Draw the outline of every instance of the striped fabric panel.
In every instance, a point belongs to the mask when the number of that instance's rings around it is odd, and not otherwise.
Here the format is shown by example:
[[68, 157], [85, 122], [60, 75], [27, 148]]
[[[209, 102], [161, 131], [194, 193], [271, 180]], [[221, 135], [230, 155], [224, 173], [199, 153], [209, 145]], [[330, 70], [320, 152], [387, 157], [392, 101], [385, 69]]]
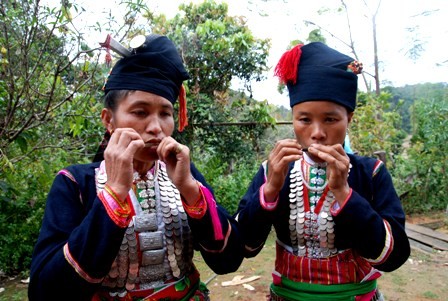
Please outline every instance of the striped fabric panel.
[[[57, 175], [61, 175], [65, 176], [71, 180], [74, 183], [78, 186], [78, 183], [75, 178], [68, 170], [64, 169], [63, 169], [59, 171]], [[81, 204], [84, 204], [82, 197], [82, 195], [80, 191], [79, 193], [79, 197]]]
[[91, 277], [82, 269], [78, 263], [73, 257], [70, 252], [68, 245], [68, 243], [66, 243], [63, 248], [64, 255], [67, 261], [81, 277], [90, 283], [101, 283], [103, 279], [104, 278], [95, 278]]
[[377, 160], [374, 166], [372, 174], [372, 178], [376, 176], [384, 164], [381, 160]]
[[354, 254], [350, 249], [328, 258], [323, 258], [317, 259], [293, 255], [277, 244], [275, 267], [275, 271], [293, 281], [326, 285], [352, 283], [358, 283], [371, 273], [373, 268], [367, 260]]
[[392, 235], [392, 231], [389, 223], [385, 220], [383, 220], [384, 225], [386, 233], [385, 242], [384, 247], [380, 255], [375, 259], [366, 259], [373, 265], [378, 265], [383, 263], [386, 261], [393, 249], [394, 244], [394, 240]]

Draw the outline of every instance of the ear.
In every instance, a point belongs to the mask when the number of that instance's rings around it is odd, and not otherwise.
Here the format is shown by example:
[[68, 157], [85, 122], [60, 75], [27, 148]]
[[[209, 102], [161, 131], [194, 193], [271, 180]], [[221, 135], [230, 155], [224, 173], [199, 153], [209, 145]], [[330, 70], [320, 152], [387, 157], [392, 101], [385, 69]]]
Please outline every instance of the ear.
[[347, 116], [348, 120], [348, 124], [350, 124], [350, 122], [351, 122], [354, 115], [354, 112], [349, 112]]
[[101, 116], [102, 122], [104, 126], [109, 132], [113, 132], [113, 131], [115, 128], [114, 124], [113, 114], [111, 110], [107, 108], [103, 108], [101, 112]]

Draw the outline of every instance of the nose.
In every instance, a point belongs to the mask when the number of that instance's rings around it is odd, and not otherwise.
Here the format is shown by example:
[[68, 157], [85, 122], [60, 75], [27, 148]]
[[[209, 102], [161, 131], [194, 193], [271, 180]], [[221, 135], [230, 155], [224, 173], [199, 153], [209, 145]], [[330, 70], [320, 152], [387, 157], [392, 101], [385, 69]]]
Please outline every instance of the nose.
[[322, 124], [318, 123], [314, 123], [311, 130], [311, 139], [316, 142], [322, 141], [326, 139], [326, 133], [325, 128]]
[[145, 130], [148, 133], [155, 135], [159, 134], [162, 130], [160, 120], [155, 116], [149, 116], [146, 122], [147, 122]]

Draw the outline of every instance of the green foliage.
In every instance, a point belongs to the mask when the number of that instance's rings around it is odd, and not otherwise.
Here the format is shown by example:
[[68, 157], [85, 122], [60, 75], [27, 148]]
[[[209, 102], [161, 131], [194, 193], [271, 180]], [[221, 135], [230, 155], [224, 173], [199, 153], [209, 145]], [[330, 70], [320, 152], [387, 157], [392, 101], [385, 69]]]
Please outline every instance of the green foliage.
[[309, 42], [321, 42], [325, 44], [326, 44], [326, 39], [324, 35], [323, 36], [320, 29], [315, 29], [310, 32], [308, 37], [307, 40]]
[[[275, 120], [270, 116], [269, 107], [265, 102], [260, 102], [247, 98], [243, 93], [236, 93], [227, 101], [218, 102], [200, 93], [195, 101], [191, 101], [193, 108], [189, 110], [189, 120], [191, 127], [187, 128], [181, 137], [175, 137], [189, 144], [194, 153], [201, 153], [206, 152], [213, 156], [219, 155], [222, 162], [233, 162], [230, 164], [236, 164], [239, 162], [244, 162], [260, 151], [260, 140], [267, 128], [273, 126]], [[226, 173], [230, 173], [229, 169]]]
[[232, 17], [227, 15], [228, 9], [227, 4], [208, 0], [198, 4], [182, 4], [179, 8], [180, 12], [172, 20], [167, 20], [165, 16], [147, 15], [155, 33], [165, 34], [177, 44], [191, 76], [189, 85], [193, 94], [202, 93], [212, 97], [216, 90], [222, 92], [228, 91], [232, 78], [237, 78], [244, 82], [249, 90], [251, 80], [258, 81], [262, 79], [262, 72], [267, 70], [267, 59], [270, 41], [255, 38], [242, 17]]
[[401, 151], [401, 147], [402, 141], [405, 136], [404, 132], [401, 128], [401, 117], [396, 111], [390, 111], [390, 102], [391, 95], [386, 93], [382, 93], [378, 96], [372, 94], [358, 93], [358, 105], [355, 112], [354, 118], [350, 127], [350, 137], [353, 149], [362, 155], [372, 156], [376, 151], [383, 150], [389, 155], [389, 159], [393, 159], [395, 155]]
[[54, 167], [58, 165], [61, 155], [53, 157], [50, 154], [42, 152], [42, 161], [28, 162], [16, 162], [14, 171], [1, 174], [0, 187], [1, 194], [0, 199], [0, 269], [8, 274], [14, 274], [25, 271], [29, 268], [31, 253], [38, 234], [43, 214], [44, 206], [44, 202], [46, 194], [55, 174]]
[[445, 210], [448, 205], [448, 179], [447, 175], [448, 163], [448, 146], [446, 142], [448, 141], [448, 134], [444, 129], [448, 128], [448, 96], [441, 100], [429, 99], [423, 99], [416, 101], [412, 108], [412, 136], [410, 140], [410, 146], [406, 151], [401, 158], [400, 168], [396, 174], [402, 193], [406, 193], [403, 201], [406, 212], [410, 213], [419, 212], [425, 212], [437, 210]]
[[407, 85], [400, 87], [387, 87], [382, 90], [389, 92], [393, 96], [391, 100], [391, 109], [395, 109], [402, 117], [403, 123], [403, 128], [407, 133], [411, 133], [411, 118], [410, 120], [411, 109], [410, 109], [416, 99], [433, 99], [438, 101], [442, 101], [448, 97], [448, 85], [445, 83], [438, 83], [434, 84], [430, 83], [424, 83], [426, 84]]
[[245, 193], [251, 181], [258, 169], [260, 163], [254, 158], [243, 163], [233, 165], [231, 174], [226, 172], [229, 170], [229, 163], [222, 160], [223, 159], [218, 155], [202, 157], [199, 164], [196, 165], [214, 190], [215, 195], [217, 202], [227, 210], [231, 214], [236, 213], [239, 201]]

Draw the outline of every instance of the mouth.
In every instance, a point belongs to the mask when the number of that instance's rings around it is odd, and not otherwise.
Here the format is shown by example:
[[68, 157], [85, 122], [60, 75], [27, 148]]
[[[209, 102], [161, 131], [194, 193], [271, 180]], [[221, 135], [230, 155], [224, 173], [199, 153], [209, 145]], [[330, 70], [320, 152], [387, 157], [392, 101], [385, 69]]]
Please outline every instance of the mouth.
[[154, 141], [156, 140], [152, 141], [145, 142], [145, 146], [143, 147], [148, 148], [157, 148], [160, 143], [160, 141]]

